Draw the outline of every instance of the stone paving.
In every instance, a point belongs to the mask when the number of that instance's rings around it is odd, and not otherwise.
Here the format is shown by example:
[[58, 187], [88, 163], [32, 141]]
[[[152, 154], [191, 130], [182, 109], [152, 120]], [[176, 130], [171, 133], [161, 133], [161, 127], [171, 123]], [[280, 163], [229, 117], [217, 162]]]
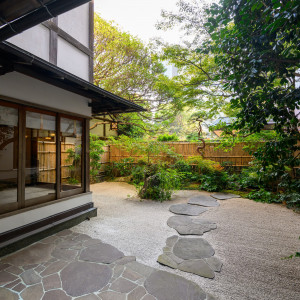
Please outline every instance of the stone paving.
[[240, 196], [235, 194], [225, 193], [217, 192], [219, 193], [215, 193], [210, 196], [219, 200], [226, 200], [234, 198], [240, 198]]
[[207, 209], [203, 207], [193, 205], [185, 204], [174, 204], [176, 205], [171, 205], [169, 209], [172, 213], [183, 215], [196, 216], [200, 215], [200, 214], [205, 212]]
[[[141, 264], [132, 256], [126, 256], [116, 248], [97, 239], [93, 239], [89, 235], [76, 233], [70, 230], [65, 230], [5, 257], [0, 260], [0, 300], [74, 300], [194, 300], [204, 300], [215, 299], [214, 297], [206, 293], [196, 284], [182, 277]], [[171, 240], [174, 250], [180, 259], [182, 248], [175, 246], [182, 241], [178, 237]], [[202, 250], [204, 257], [209, 257], [214, 251], [206, 242]], [[200, 260], [197, 255], [189, 258]], [[209, 264], [209, 258], [205, 258]]]
[[218, 201], [214, 198], [210, 196], [196, 195], [198, 196], [194, 196], [190, 198], [189, 197], [188, 204], [195, 205], [197, 205], [207, 207], [215, 207], [219, 206], [219, 205]]

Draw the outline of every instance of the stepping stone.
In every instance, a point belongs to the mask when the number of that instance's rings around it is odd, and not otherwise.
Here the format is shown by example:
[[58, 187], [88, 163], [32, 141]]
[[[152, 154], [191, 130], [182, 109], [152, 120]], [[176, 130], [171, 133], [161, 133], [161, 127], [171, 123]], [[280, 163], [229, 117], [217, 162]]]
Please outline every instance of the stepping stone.
[[215, 193], [211, 195], [214, 199], [215, 198], [219, 200], [225, 200], [233, 198], [240, 198], [240, 196], [238, 195], [233, 194], [229, 193]]
[[62, 287], [65, 292], [69, 295], [75, 297], [81, 296], [85, 295], [89, 293], [93, 293], [98, 291], [107, 285], [112, 276], [112, 271], [110, 267], [106, 265], [101, 265], [94, 263], [84, 262], [80, 262], [76, 261], [71, 263], [61, 271], [61, 277]]
[[177, 275], [173, 274], [163, 271], [155, 271], [147, 278], [144, 285], [149, 294], [150, 294], [158, 299], [171, 300], [181, 300], [185, 299], [194, 300], [206, 300], [206, 293], [197, 285], [191, 281]]
[[206, 220], [198, 219], [193, 219], [187, 216], [173, 216], [168, 219], [167, 223], [169, 227], [174, 228], [179, 234], [184, 235], [203, 235], [203, 233], [217, 228], [216, 224], [212, 222]]
[[214, 255], [215, 251], [214, 250], [211, 246], [205, 239], [199, 238], [180, 238], [176, 243], [173, 248], [173, 252], [176, 256], [185, 260], [195, 259], [208, 258]]
[[178, 265], [178, 268], [179, 270], [194, 274], [207, 278], [213, 279], [215, 276], [214, 272], [206, 262], [202, 259], [197, 259], [195, 260], [189, 260], [185, 261]]
[[207, 211], [207, 209], [202, 207], [193, 205], [185, 204], [177, 204], [170, 206], [169, 211], [170, 211], [176, 214], [193, 216], [197, 216], [202, 213], [206, 211]]
[[208, 207], [215, 207], [219, 206], [219, 203], [213, 198], [209, 196], [197, 195], [199, 196], [196, 196], [189, 198], [188, 204], [195, 205], [203, 206]]

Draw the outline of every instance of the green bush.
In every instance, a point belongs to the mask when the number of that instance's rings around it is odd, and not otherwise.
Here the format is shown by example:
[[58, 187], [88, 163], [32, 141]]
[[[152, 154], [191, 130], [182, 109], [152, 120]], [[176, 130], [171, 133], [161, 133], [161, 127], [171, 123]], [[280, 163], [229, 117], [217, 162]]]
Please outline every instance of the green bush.
[[104, 152], [103, 146], [104, 147], [105, 146], [105, 142], [99, 139], [97, 135], [90, 134], [90, 177], [91, 183], [95, 183], [98, 182], [98, 176], [101, 166], [101, 156]]
[[113, 178], [121, 176], [127, 176], [131, 175], [134, 165], [133, 166], [134, 159], [132, 158], [127, 158], [123, 159], [118, 162], [113, 162], [106, 166], [105, 169], [106, 176], [109, 178]]
[[201, 183], [199, 188], [210, 192], [216, 192], [224, 190], [227, 187], [228, 183], [228, 174], [224, 171], [219, 171], [221, 172], [216, 172], [211, 174], [205, 175], [201, 175], [200, 178]]
[[179, 141], [179, 140], [178, 136], [174, 133], [175, 134], [167, 134], [159, 135], [157, 139], [157, 140], [161, 142], [174, 141]]
[[261, 189], [257, 191], [253, 191], [248, 194], [248, 198], [258, 202], [270, 203], [277, 202], [276, 200], [276, 196], [274, 195], [270, 192], [265, 190], [266, 189], [261, 188]]

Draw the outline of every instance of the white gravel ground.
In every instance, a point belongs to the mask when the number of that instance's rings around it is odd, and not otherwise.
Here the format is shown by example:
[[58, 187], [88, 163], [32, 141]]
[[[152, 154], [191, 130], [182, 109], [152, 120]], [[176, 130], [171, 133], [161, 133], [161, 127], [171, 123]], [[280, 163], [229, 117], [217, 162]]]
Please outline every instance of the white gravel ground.
[[162, 203], [151, 201], [139, 201], [136, 197], [135, 188], [129, 184], [113, 182], [103, 182], [92, 186], [94, 204], [98, 209], [98, 216], [75, 226], [73, 230], [102, 240], [116, 247], [127, 255], [135, 255], [138, 261], [153, 267], [175, 273], [193, 281], [200, 285], [205, 291], [212, 294], [221, 300], [300, 300], [300, 258], [282, 259], [300, 250], [300, 215], [282, 206], [258, 203], [245, 199], [239, 198], [221, 201], [219, 207], [212, 208], [198, 217], [216, 222], [218, 227], [217, 229], [204, 234], [203, 236], [216, 250], [215, 256], [221, 259], [224, 264], [221, 273], [216, 273], [215, 279], [211, 280], [162, 266], [156, 262], [157, 257], [161, 254], [167, 238], [177, 233], [174, 229], [167, 227], [167, 219], [173, 214], [167, 210], [171, 204], [184, 203], [188, 201], [181, 197], [190, 195], [196, 191], [180, 191], [175, 194], [172, 201]]

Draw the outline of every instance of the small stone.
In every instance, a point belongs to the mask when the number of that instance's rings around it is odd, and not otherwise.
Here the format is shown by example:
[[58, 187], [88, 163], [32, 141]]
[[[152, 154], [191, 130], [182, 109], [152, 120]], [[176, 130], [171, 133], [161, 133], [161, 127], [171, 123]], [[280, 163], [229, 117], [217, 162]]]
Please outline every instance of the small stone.
[[173, 248], [173, 252], [176, 256], [185, 260], [195, 259], [208, 258], [214, 255], [215, 251], [207, 241], [201, 238], [180, 238], [176, 243]]
[[10, 283], [5, 285], [4, 287], [10, 289], [12, 288], [21, 282], [21, 281], [18, 277], [18, 279]]
[[44, 269], [45, 271], [45, 267], [42, 265], [38, 265], [34, 270], [38, 273], [41, 273]]
[[206, 258], [205, 261], [207, 262], [211, 269], [215, 271], [216, 272], [220, 272], [223, 264], [218, 258], [214, 257], [209, 257], [211, 258]]
[[38, 266], [40, 265], [38, 264], [29, 264], [31, 265], [27, 265], [23, 266], [23, 269], [26, 270], [33, 269], [37, 267]]
[[125, 293], [127, 293], [133, 290], [137, 285], [126, 279], [122, 278], [119, 278], [111, 284], [110, 289], [116, 292]]
[[124, 255], [124, 254], [116, 248], [108, 244], [98, 244], [90, 246], [82, 251], [79, 259], [85, 261], [86, 261], [109, 264], [125, 256]]
[[[37, 284], [26, 288], [20, 295], [22, 300], [38, 300], [42, 299], [44, 293], [43, 289], [42, 284]], [[55, 298], [58, 299], [60, 298]]]
[[78, 253], [79, 252], [75, 250], [65, 249], [56, 248], [52, 253], [52, 256], [56, 258], [61, 260], [70, 261], [74, 260]]
[[21, 274], [21, 277], [26, 285], [33, 285], [41, 282], [41, 277], [32, 269], [30, 269]]
[[219, 200], [225, 200], [233, 198], [240, 198], [240, 195], [233, 194], [229, 193], [215, 193], [210, 196]]
[[[14, 287], [13, 290], [19, 293], [19, 292], [23, 291], [26, 287], [24, 284], [20, 283]], [[1, 296], [0, 298], [1, 300]]]
[[184, 260], [178, 257], [172, 253], [171, 253], [167, 255], [168, 257], [178, 264], [179, 264], [184, 261]]
[[41, 274], [41, 276], [46, 276], [51, 274], [56, 273], [62, 270], [68, 263], [64, 261], [58, 260], [60, 261], [57, 261], [48, 266]]
[[122, 258], [115, 261], [114, 264], [123, 265], [124, 265], [130, 262], [135, 261], [136, 261], [136, 257], [134, 256], [126, 256]]
[[70, 248], [78, 245], [78, 242], [71, 240], [62, 240], [64, 241], [59, 241], [61, 242], [57, 243], [57, 248], [64, 249], [68, 249]]
[[91, 237], [85, 234], [81, 234], [79, 235], [74, 238], [73, 237], [73, 241], [77, 242], [82, 241], [86, 241], [93, 238], [91, 238]]
[[52, 291], [47, 291], [44, 295], [42, 299], [43, 300], [71, 300], [72, 298], [66, 294], [63, 290], [50, 290]]
[[1, 271], [0, 274], [0, 285], [4, 285], [11, 282], [16, 280], [17, 279], [19, 278], [17, 277], [16, 276], [9, 273], [5, 271]]
[[125, 265], [127, 266], [125, 267], [129, 268], [145, 277], [148, 277], [155, 269], [151, 267], [145, 265], [135, 261], [133, 262], [131, 262]]
[[113, 270], [113, 276], [117, 278], [118, 277], [122, 275], [120, 274], [122, 274], [124, 270], [124, 266], [122, 265], [116, 265]]
[[56, 243], [54, 242], [58, 240], [59, 239], [55, 236], [50, 236], [40, 241], [42, 243], [48, 244], [48, 243], [52, 244], [50, 243]]
[[156, 298], [149, 294], [148, 294], [144, 296], [141, 300], [158, 300]]
[[[192, 300], [206, 300], [206, 295], [200, 287], [194, 283], [180, 276], [163, 271], [154, 271], [147, 279], [145, 282], [145, 287], [149, 294], [150, 294], [158, 299], [171, 300], [181, 300], [185, 299]], [[145, 297], [141, 298], [145, 300]]]
[[195, 196], [191, 197], [188, 201], [188, 204], [203, 206], [208, 207], [215, 207], [219, 206], [219, 203], [213, 198], [209, 196], [197, 195], [199, 196]]
[[126, 300], [126, 295], [124, 294], [119, 293], [112, 291], [104, 291], [106, 292], [102, 292], [99, 294], [98, 295], [101, 299], [102, 300]]
[[189, 260], [185, 261], [178, 265], [178, 269], [186, 272], [191, 273], [207, 278], [213, 279], [215, 276], [214, 272], [213, 271], [206, 262], [202, 259], [199, 259], [195, 260]]
[[168, 238], [167, 238], [166, 242], [166, 246], [170, 248], [174, 248], [173, 247], [177, 241], [179, 237], [177, 235], [173, 235], [175, 236], [172, 236]]
[[61, 283], [60, 278], [58, 274], [53, 274], [43, 278], [43, 282], [44, 290], [46, 291], [48, 290], [61, 288]]
[[91, 295], [87, 295], [77, 298], [75, 299], [77, 300], [99, 300], [99, 298], [93, 294], [89, 294]]
[[90, 246], [97, 244], [99, 244], [104, 243], [99, 239], [95, 239], [91, 238], [89, 239], [88, 239], [83, 242], [83, 246], [87, 247]]
[[18, 300], [19, 298], [19, 296], [15, 293], [14, 293], [11, 291], [5, 288], [1, 287], [0, 288], [0, 300]]
[[0, 263], [0, 271], [4, 270], [10, 266], [10, 264], [6, 264]]
[[14, 266], [10, 266], [10, 267], [6, 269], [6, 271], [15, 275], [18, 275], [22, 273], [24, 271], [19, 268]]
[[131, 292], [129, 294], [127, 297], [127, 300], [138, 300], [142, 299], [142, 298], [147, 292], [144, 287], [139, 286], [136, 288]]
[[169, 210], [174, 213], [176, 214], [194, 216], [198, 216], [198, 215], [207, 211], [207, 208], [201, 207], [201, 206], [186, 204], [176, 204], [171, 206], [170, 206]]
[[163, 254], [159, 256], [157, 260], [160, 264], [168, 266], [174, 269], [177, 269], [177, 263], [168, 256], [165, 254]]
[[137, 281], [137, 280], [142, 278], [142, 276], [138, 273], [137, 273], [134, 271], [128, 268], [126, 268], [122, 275], [122, 277], [123, 277], [132, 281]]

